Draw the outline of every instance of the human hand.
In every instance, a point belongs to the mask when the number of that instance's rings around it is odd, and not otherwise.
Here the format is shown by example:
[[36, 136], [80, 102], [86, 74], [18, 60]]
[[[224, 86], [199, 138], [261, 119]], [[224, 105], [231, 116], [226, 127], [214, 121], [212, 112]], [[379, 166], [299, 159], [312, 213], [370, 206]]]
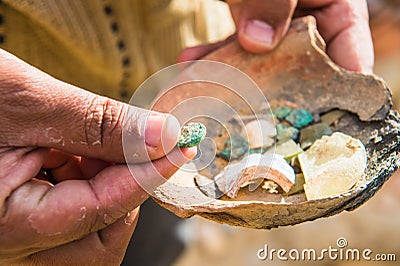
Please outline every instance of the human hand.
[[[226, 0], [230, 7], [237, 30], [236, 37], [243, 48], [250, 52], [261, 53], [270, 51], [276, 47], [285, 35], [293, 17], [312, 15], [316, 18], [318, 30], [327, 44], [327, 52], [334, 62], [346, 69], [359, 72], [372, 73], [374, 60], [373, 47], [369, 26], [369, 22], [367, 4], [365, 0], [354, 1], [350, 0]], [[179, 61], [187, 61], [197, 59], [216, 49], [232, 39], [210, 45], [206, 45], [185, 49], [179, 57]]]
[[[160, 176], [168, 178], [183, 164], [195, 155], [196, 149], [175, 149], [180, 124], [172, 117], [154, 113], [147, 119], [147, 111], [90, 93], [59, 81], [43, 73], [0, 49], [0, 264], [14, 264], [101, 265], [120, 264], [137, 221], [138, 206], [149, 196], [136, 181], [126, 165], [115, 164], [125, 162], [123, 153], [121, 136], [123, 131], [135, 155], [134, 174], [147, 177], [139, 179], [153, 185]], [[55, 182], [54, 186], [44, 180], [50, 179], [43, 167], [50, 171]], [[153, 161], [149, 163], [147, 153]]]

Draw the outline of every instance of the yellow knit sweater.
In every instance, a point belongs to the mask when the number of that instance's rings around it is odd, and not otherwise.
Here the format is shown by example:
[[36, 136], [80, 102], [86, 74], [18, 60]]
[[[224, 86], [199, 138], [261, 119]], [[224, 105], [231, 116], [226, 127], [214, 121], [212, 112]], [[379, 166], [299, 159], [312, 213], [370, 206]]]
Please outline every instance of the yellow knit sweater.
[[218, 40], [227, 36], [233, 32], [233, 25], [228, 9], [224, 3], [214, 0], [46, 0], [0, 0], [0, 47], [18, 56], [31, 64], [60, 79], [83, 88], [120, 100], [129, 100], [133, 92], [146, 77], [163, 67], [174, 63], [180, 50], [185, 47]]

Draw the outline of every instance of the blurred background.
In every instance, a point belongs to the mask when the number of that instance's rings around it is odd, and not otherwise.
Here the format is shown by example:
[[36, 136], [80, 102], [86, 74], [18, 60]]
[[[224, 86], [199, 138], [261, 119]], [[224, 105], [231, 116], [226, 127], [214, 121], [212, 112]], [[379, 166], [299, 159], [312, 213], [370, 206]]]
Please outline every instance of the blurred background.
[[[331, 246], [336, 247], [336, 240], [340, 237], [346, 238], [349, 247], [363, 249], [368, 248], [377, 253], [396, 253], [397, 262], [387, 262], [327, 261], [313, 262], [313, 265], [399, 265], [400, 257], [400, 172], [397, 172], [372, 199], [354, 211], [342, 213], [333, 217], [320, 219], [315, 221], [293, 226], [263, 231], [232, 227], [215, 223], [198, 217], [182, 220], [160, 207], [151, 200], [147, 201], [143, 206], [137, 229], [134, 234], [125, 259], [123, 265], [231, 265], [264, 265], [268, 263], [272, 265], [285, 265], [289, 263], [276, 260], [272, 262], [258, 260], [256, 252], [266, 244], [272, 248], [297, 249], [312, 248], [319, 250]], [[369, 0], [371, 26], [375, 49], [375, 73], [383, 78], [392, 90], [395, 109], [400, 107], [400, 0]], [[234, 31], [232, 21], [219, 21], [219, 37], [214, 35], [215, 39], [223, 39]], [[215, 8], [213, 1], [206, 1], [196, 12], [209, 12], [211, 8]], [[222, 14], [229, 11], [218, 3], [218, 13]], [[291, 264], [308, 265], [310, 262], [291, 262]], [[220, 16], [226, 19], [229, 15]]]

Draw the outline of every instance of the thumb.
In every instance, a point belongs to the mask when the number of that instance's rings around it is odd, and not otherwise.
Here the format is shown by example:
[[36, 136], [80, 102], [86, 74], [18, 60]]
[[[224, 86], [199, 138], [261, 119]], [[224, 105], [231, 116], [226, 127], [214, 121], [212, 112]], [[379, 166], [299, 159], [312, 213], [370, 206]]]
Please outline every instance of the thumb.
[[254, 0], [228, 0], [233, 18], [237, 28], [238, 39], [242, 47], [250, 52], [258, 53], [267, 52], [275, 48], [285, 35], [290, 25], [291, 19], [297, 4], [297, 0], [270, 0], [266, 1]]
[[2, 51], [0, 67], [0, 85], [7, 88], [0, 93], [0, 112], [0, 124], [4, 123], [5, 127], [0, 132], [2, 136], [12, 133], [14, 139], [10, 139], [7, 145], [12, 146], [36, 146], [56, 148], [73, 154], [116, 162], [124, 162], [123, 141], [126, 145], [126, 154], [131, 154], [130, 162], [142, 162], [159, 158], [171, 151], [176, 144], [179, 133], [179, 123], [175, 117], [139, 108], [111, 99], [97, 95], [58, 80], [38, 70], [15, 57]]

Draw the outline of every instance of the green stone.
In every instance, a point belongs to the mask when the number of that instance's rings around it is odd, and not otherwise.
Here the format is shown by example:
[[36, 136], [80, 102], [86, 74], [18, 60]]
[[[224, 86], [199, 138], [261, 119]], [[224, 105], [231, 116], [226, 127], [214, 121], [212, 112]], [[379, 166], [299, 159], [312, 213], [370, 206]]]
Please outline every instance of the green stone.
[[275, 117], [279, 118], [277, 119], [282, 119], [286, 117], [292, 110], [290, 107], [282, 106], [284, 107], [279, 107], [272, 110], [274, 111], [272, 111]]
[[233, 160], [239, 159], [242, 155], [248, 151], [249, 147], [248, 142], [242, 137], [238, 135], [232, 135], [226, 142], [224, 148], [219, 154], [219, 156], [228, 161], [232, 159]]
[[206, 135], [206, 128], [202, 123], [196, 122], [192, 122], [187, 124], [181, 128], [181, 133], [178, 142], [178, 147], [181, 148], [185, 148], [197, 146], [205, 137]]
[[276, 127], [277, 133], [277, 140], [281, 142], [287, 141], [291, 139], [295, 140], [296, 139], [298, 138], [299, 131], [298, 129], [294, 127], [288, 126], [282, 124], [278, 124]]
[[255, 148], [249, 149], [249, 154], [260, 153], [258, 154], [263, 154], [266, 150], [266, 149], [261, 147], [259, 148]]
[[302, 109], [298, 110], [294, 110], [290, 112], [290, 113], [285, 119], [289, 122], [295, 127], [299, 129], [309, 124], [313, 121], [313, 117], [311, 113], [306, 110]]
[[322, 137], [322, 136], [327, 135], [331, 135], [333, 132], [331, 128], [325, 123], [318, 123], [313, 125], [312, 125], [301, 130], [300, 132], [300, 136], [299, 141], [302, 149], [305, 149], [311, 146], [314, 142]]

